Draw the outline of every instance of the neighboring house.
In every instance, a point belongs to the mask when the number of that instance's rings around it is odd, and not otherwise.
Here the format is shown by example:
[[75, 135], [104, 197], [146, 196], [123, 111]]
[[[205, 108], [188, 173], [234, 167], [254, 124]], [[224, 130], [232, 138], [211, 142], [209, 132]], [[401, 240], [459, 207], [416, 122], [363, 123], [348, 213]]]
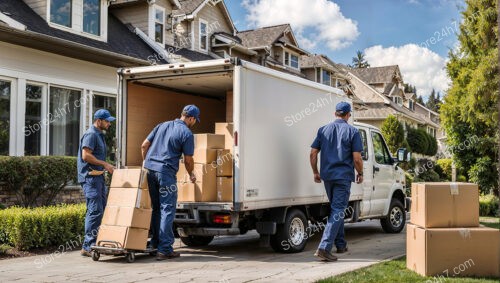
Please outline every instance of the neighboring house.
[[[400, 71], [397, 65], [390, 66], [363, 68], [349, 68], [347, 76], [352, 90], [363, 102], [366, 109], [354, 112], [354, 119], [357, 121], [367, 123], [380, 128], [384, 120], [390, 115], [394, 115], [401, 121], [406, 132], [407, 127], [422, 128], [439, 140], [442, 136], [443, 132], [440, 125], [439, 118], [439, 114], [430, 110], [416, 102], [416, 95], [413, 93], [404, 93], [404, 82]], [[440, 149], [442, 147], [440, 142]]]
[[325, 55], [310, 54], [300, 56], [300, 62], [301, 70], [307, 79], [330, 86], [336, 87], [341, 89], [353, 100], [354, 108], [358, 110], [364, 109], [364, 104], [362, 100], [358, 98], [352, 90], [351, 91], [350, 83], [347, 79], [346, 74], [346, 67], [340, 64], [336, 64]]
[[118, 67], [148, 65], [148, 57], [155, 52], [116, 17], [108, 12], [108, 1], [89, 0], [0, 0], [0, 155], [61, 155], [76, 156], [80, 137], [92, 122], [91, 114], [98, 108], [116, 109], [116, 71]]
[[271, 26], [257, 29], [238, 32], [236, 36], [241, 39], [241, 44], [251, 50], [257, 52], [256, 59], [251, 60], [261, 65], [277, 70], [286, 72], [303, 77], [305, 75], [301, 73], [300, 56], [308, 54], [308, 52], [300, 48], [291, 28], [290, 24], [285, 24], [281, 25]]

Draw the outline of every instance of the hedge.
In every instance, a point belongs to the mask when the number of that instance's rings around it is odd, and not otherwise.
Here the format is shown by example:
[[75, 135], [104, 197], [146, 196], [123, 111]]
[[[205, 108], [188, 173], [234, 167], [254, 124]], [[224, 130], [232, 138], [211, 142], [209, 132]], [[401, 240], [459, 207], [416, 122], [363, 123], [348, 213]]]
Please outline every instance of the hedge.
[[32, 207], [42, 205], [51, 205], [59, 192], [70, 183], [76, 183], [77, 173], [77, 157], [53, 156], [28, 156], [24, 157], [6, 156], [0, 156], [0, 185], [5, 186], [8, 191], [15, 194], [19, 203], [26, 207]]
[[30, 249], [63, 245], [78, 243], [78, 245], [82, 243], [84, 230], [84, 222], [86, 210], [85, 204], [77, 204], [75, 205], [62, 205], [47, 207], [29, 208], [13, 207], [6, 209], [0, 211], [0, 244], [5, 244], [16, 247], [20, 250], [26, 250]]
[[492, 194], [489, 194], [485, 195], [481, 195], [479, 199], [480, 209], [480, 216], [497, 216], [499, 207], [499, 198], [495, 196]]

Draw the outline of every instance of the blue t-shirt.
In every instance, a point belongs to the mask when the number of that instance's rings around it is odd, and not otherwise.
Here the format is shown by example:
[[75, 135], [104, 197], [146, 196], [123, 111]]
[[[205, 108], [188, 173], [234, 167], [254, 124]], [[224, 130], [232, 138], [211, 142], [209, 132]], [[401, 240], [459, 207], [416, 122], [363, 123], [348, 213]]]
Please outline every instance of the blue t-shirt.
[[350, 125], [344, 119], [338, 119], [333, 122], [322, 127], [318, 131], [317, 136], [311, 146], [313, 148], [320, 150], [320, 175], [322, 180], [327, 181], [347, 180], [352, 182], [355, 181], [354, 168], [353, 152], [362, 152], [363, 148], [362, 141], [358, 129]]
[[87, 175], [91, 168], [95, 170], [103, 170], [105, 169], [101, 166], [89, 164], [82, 159], [82, 151], [84, 147], [88, 148], [92, 150], [92, 154], [99, 160], [105, 161], [106, 157], [106, 147], [104, 134], [98, 129], [92, 125], [84, 134], [80, 141], [78, 153], [77, 165], [78, 171], [78, 182], [80, 183], [84, 182]]
[[175, 176], [179, 168], [179, 161], [182, 154], [190, 156], [194, 155], [194, 137], [191, 131], [183, 121], [179, 119], [162, 123], [156, 126], [146, 139], [152, 143], [147, 153], [144, 166], [145, 168], [172, 176]]

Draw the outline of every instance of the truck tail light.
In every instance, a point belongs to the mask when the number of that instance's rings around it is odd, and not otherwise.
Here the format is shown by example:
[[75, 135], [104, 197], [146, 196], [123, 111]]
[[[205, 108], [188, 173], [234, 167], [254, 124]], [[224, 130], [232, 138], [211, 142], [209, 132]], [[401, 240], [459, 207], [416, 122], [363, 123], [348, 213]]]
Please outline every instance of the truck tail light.
[[231, 215], [225, 214], [216, 214], [214, 215], [213, 216], [213, 223], [218, 224], [230, 224], [232, 223], [231, 219]]

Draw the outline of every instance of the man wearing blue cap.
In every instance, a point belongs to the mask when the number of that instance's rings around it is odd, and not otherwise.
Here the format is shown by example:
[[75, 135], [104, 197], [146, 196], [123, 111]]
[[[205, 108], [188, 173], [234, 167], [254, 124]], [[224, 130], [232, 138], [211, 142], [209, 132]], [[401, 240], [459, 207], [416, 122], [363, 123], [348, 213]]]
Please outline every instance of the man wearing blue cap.
[[86, 204], [87, 208], [85, 220], [85, 234], [81, 252], [81, 256], [91, 256], [90, 251], [90, 247], [95, 244], [98, 230], [101, 223], [106, 202], [107, 195], [104, 177], [104, 172], [107, 171], [112, 174], [114, 169], [112, 165], [106, 162], [106, 146], [104, 133], [116, 119], [112, 117], [109, 111], [105, 109], [98, 109], [94, 115], [94, 123], [84, 134], [80, 141], [77, 161], [78, 175], [78, 181], [81, 185], [86, 199]]
[[[335, 121], [322, 127], [318, 130], [316, 138], [311, 146], [310, 161], [314, 176], [314, 182], [319, 183], [323, 180], [328, 198], [329, 198], [331, 210], [319, 247], [314, 255], [325, 261], [336, 261], [337, 257], [332, 254], [333, 243], [337, 248], [337, 253], [343, 253], [347, 251], [347, 244], [344, 238], [344, 215], [349, 201], [351, 182], [363, 183], [363, 166], [361, 154], [363, 147], [361, 138], [358, 130], [347, 123], [351, 115], [351, 105], [346, 102], [341, 102], [336, 105], [336, 110], [335, 114], [337, 118]], [[317, 161], [319, 152], [321, 152], [321, 163], [320, 165], [321, 173], [318, 172]], [[355, 179], [354, 166], [358, 173]]]
[[144, 160], [144, 167], [149, 170], [148, 177], [149, 192], [151, 197], [152, 205], [152, 210], [151, 230], [152, 234], [151, 247], [158, 250], [156, 258], [158, 260], [173, 259], [181, 255], [173, 250], [174, 237], [173, 226], [173, 222], [175, 215], [177, 199], [177, 182], [176, 177], [179, 167], [179, 161], [182, 154], [184, 154], [184, 161], [186, 169], [193, 183], [197, 180], [193, 173], [194, 167], [194, 162], [193, 158], [194, 150], [194, 137], [190, 129], [198, 122], [200, 122], [200, 109], [194, 105], [186, 105], [183, 110], [180, 119], [165, 122], [157, 125], [144, 141], [141, 147], [142, 156]]

